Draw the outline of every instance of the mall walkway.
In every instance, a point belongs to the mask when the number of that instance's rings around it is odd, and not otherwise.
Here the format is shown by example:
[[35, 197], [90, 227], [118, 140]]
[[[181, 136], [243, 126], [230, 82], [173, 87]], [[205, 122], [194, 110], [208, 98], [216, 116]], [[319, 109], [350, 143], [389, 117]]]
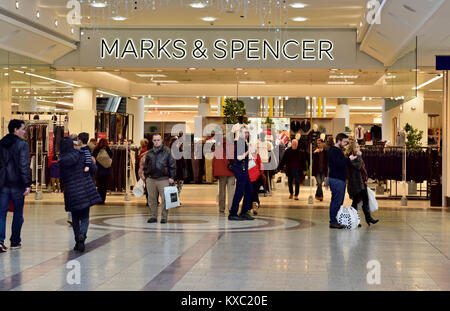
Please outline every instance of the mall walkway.
[[[286, 191], [276, 191], [272, 197], [261, 197], [263, 205], [255, 222], [228, 222], [226, 218], [218, 215], [215, 200], [217, 185], [186, 185], [182, 193], [182, 207], [173, 211], [168, 224], [147, 224], [148, 212], [143, 199], [124, 203], [123, 195], [109, 197], [107, 206], [95, 207], [91, 210], [91, 220], [85, 254], [74, 253], [71, 228], [67, 224], [61, 194], [46, 194], [43, 201], [35, 201], [29, 197], [25, 210], [22, 249], [0, 254], [0, 290], [256, 290], [450, 290], [450, 210], [430, 209], [422, 202], [410, 202], [409, 208], [401, 208], [399, 201], [380, 201], [381, 209], [373, 216], [381, 222], [369, 228], [365, 223], [357, 230], [329, 230], [327, 201], [313, 206], [307, 204], [307, 189], [302, 190], [301, 201], [286, 200]], [[380, 284], [367, 284], [367, 262], [377, 260], [380, 264]], [[71, 259], [80, 262], [80, 284], [68, 285], [67, 274], [74, 268], [65, 266]], [[8, 214], [8, 236], [12, 216]]]

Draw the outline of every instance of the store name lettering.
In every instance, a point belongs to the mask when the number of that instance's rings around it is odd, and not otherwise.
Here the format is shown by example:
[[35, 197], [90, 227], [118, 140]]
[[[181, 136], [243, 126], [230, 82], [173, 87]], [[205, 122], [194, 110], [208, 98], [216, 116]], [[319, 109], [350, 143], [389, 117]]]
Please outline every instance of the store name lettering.
[[334, 46], [333, 42], [325, 39], [321, 40], [307, 39], [300, 41], [294, 39], [290, 39], [285, 41], [275, 40], [271, 42], [267, 40], [253, 39], [244, 40], [238, 39], [228, 40], [220, 39], [214, 40], [212, 51], [208, 48], [203, 40], [199, 39], [196, 40], [189, 46], [187, 41], [182, 39], [172, 39], [162, 40], [142, 39], [137, 43], [132, 39], [128, 39], [124, 42], [117, 38], [110, 42], [102, 37], [100, 45], [100, 54], [101, 58], [112, 57], [116, 59], [124, 59], [128, 57], [133, 57], [136, 59], [143, 59], [148, 58], [155, 59], [182, 60], [189, 56], [197, 60], [206, 60], [212, 57], [217, 60], [235, 60], [238, 56], [245, 57], [248, 61], [257, 60], [267, 60], [267, 59], [296, 61], [294, 60], [310, 61], [335, 60], [332, 53]]

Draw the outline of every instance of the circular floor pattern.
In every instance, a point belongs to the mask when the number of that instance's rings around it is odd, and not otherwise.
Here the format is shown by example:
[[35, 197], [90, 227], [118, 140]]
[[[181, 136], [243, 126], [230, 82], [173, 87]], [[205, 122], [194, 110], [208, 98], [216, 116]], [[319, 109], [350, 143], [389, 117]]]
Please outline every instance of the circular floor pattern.
[[[251, 221], [228, 221], [227, 217], [216, 215], [218, 214], [184, 214], [170, 215], [168, 223], [164, 224], [157, 223], [147, 224], [148, 214], [118, 214], [116, 215], [107, 215], [91, 216], [90, 221], [90, 229], [110, 230], [118, 230], [140, 232], [162, 232], [175, 233], [198, 232], [252, 232], [265, 231], [292, 230], [312, 227], [313, 223], [304, 220], [276, 217], [257, 216], [255, 220]], [[56, 222], [62, 225], [66, 222], [60, 220]]]

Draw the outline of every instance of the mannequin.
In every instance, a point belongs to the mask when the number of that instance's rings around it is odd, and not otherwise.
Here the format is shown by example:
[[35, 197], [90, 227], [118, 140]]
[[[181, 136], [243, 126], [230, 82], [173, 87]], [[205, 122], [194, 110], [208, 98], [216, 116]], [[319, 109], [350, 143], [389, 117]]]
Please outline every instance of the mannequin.
[[309, 136], [309, 142], [312, 143], [313, 147], [313, 149], [314, 151], [317, 147], [317, 139], [321, 138], [320, 137], [319, 127], [316, 123], [315, 125], [314, 123], [312, 131], [308, 134]]
[[239, 116], [238, 119], [238, 123], [234, 124], [232, 128], [232, 131], [235, 135], [235, 141], [237, 141], [239, 137], [239, 132], [242, 127], [245, 126], [247, 127], [247, 124], [244, 123], [244, 116]]
[[324, 141], [326, 141], [326, 134], [325, 133], [321, 133], [320, 135], [320, 139]]

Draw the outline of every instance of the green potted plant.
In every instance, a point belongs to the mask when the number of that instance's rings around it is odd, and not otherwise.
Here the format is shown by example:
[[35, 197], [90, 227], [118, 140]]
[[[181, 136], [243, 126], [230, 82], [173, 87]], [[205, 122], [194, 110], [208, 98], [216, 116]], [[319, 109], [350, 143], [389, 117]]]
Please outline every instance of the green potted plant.
[[243, 101], [238, 99], [226, 98], [224, 108], [224, 117], [223, 124], [234, 124], [238, 123], [238, 117], [247, 115], [246, 114], [246, 109]]
[[[425, 133], [423, 131], [415, 128], [411, 125], [408, 122], [404, 127], [403, 129], [405, 133], [406, 137], [406, 145], [407, 149], [411, 150], [418, 149], [422, 146], [423, 133]], [[417, 183], [413, 181], [409, 181], [411, 182], [408, 182], [408, 194], [411, 195], [416, 195], [417, 193]]]

